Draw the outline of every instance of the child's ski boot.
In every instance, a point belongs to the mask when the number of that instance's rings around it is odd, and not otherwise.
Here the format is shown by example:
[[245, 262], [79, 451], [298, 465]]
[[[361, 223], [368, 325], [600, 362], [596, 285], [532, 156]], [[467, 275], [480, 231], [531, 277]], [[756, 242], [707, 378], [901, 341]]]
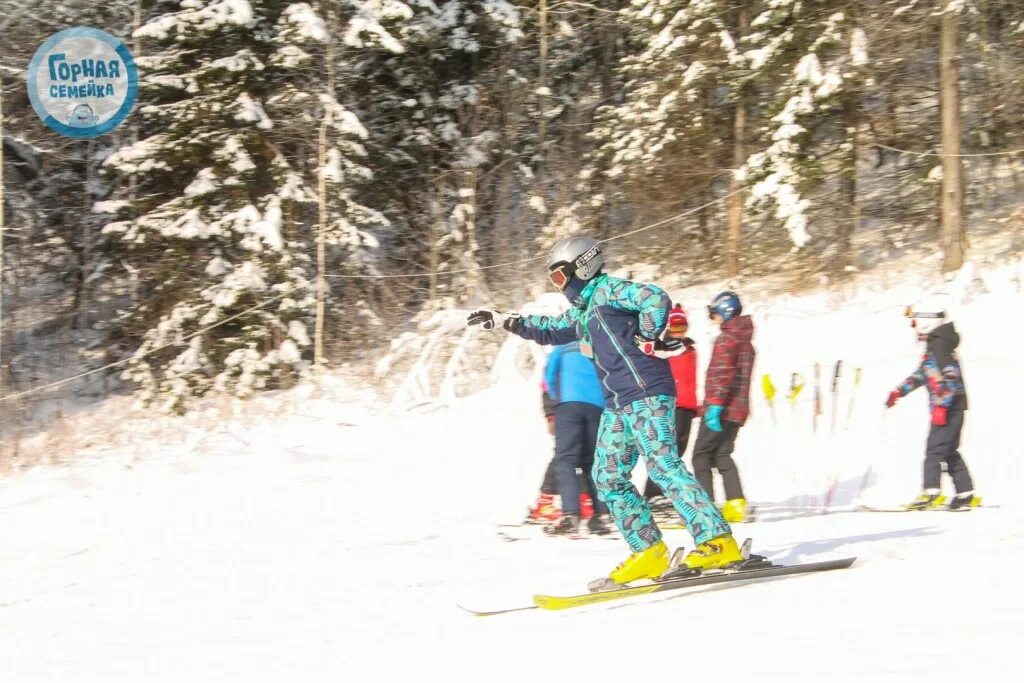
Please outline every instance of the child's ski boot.
[[670, 569], [660, 577], [659, 581], [669, 581], [695, 577], [707, 571], [714, 573], [724, 571], [742, 571], [772, 567], [772, 563], [763, 556], [751, 554], [752, 541], [748, 538], [740, 549], [732, 536], [722, 536], [699, 545], [695, 550], [684, 556], [684, 548], [679, 548], [674, 552], [670, 561]]
[[728, 523], [740, 523], [748, 521], [748, 512], [747, 501], [741, 498], [728, 500], [722, 507], [721, 510], [723, 516]]
[[544, 533], [551, 536], [578, 536], [580, 527], [580, 519], [579, 515], [568, 513], [570, 514], [563, 514], [558, 521], [543, 528]]
[[533, 507], [529, 509], [528, 514], [524, 522], [527, 524], [542, 524], [557, 521], [561, 515], [560, 508], [556, 507], [553, 494], [549, 494], [541, 493]]
[[592, 497], [587, 493], [581, 491], [580, 496], [581, 519], [588, 520], [594, 516], [594, 509]]
[[607, 523], [605, 519], [606, 515], [598, 514], [595, 513], [586, 523], [587, 529], [591, 535], [604, 536], [612, 533], [612, 529]]
[[686, 556], [684, 563], [688, 568], [701, 571], [722, 568], [738, 562], [742, 562], [744, 558], [739, 547], [732, 535], [725, 535], [700, 544]]
[[968, 492], [963, 494], [957, 494], [949, 503], [946, 509], [950, 511], [967, 511], [972, 508], [981, 506], [981, 498], [973, 494], [973, 492]]
[[640, 579], [657, 579], [669, 568], [669, 551], [664, 541], [660, 541], [641, 551], [632, 554], [612, 571], [609, 576], [590, 582], [588, 587], [591, 592], [595, 592], [614, 589]]
[[947, 499], [940, 492], [924, 491], [913, 501], [903, 507], [908, 510], [920, 510], [941, 509]]

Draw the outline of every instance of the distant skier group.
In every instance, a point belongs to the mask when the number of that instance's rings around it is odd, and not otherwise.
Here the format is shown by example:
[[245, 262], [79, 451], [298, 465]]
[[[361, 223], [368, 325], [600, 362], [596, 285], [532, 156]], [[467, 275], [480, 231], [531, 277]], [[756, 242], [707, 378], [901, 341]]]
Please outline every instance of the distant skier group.
[[[530, 518], [549, 522], [544, 531], [553, 535], [576, 535], [584, 523], [591, 534], [610, 534], [605, 518], [610, 515], [632, 553], [603, 580], [620, 586], [639, 579], [663, 579], [671, 561], [657, 521], [682, 521], [698, 545], [680, 563], [685, 571], [728, 568], [743, 562], [729, 523], [746, 522], [750, 515], [733, 452], [738, 433], [749, 416], [750, 388], [755, 356], [753, 344], [754, 325], [735, 292], [722, 292], [706, 307], [710, 320], [720, 327], [706, 375], [704, 400], [699, 406], [696, 397], [697, 351], [687, 334], [687, 313], [659, 287], [609, 276], [599, 242], [578, 235], [558, 242], [547, 261], [550, 280], [568, 298], [570, 309], [558, 316], [529, 316], [482, 309], [469, 314], [467, 323], [489, 329], [500, 327], [527, 340], [555, 346], [544, 372], [545, 411], [555, 437], [555, 453]], [[927, 350], [919, 369], [888, 396], [888, 407], [919, 386], [926, 385], [931, 396], [932, 427], [926, 456], [924, 492], [910, 506], [921, 510], [945, 504], [938, 485], [944, 462], [958, 492], [948, 507], [961, 510], [977, 504], [970, 476], [958, 449], [967, 397], [955, 349], [959, 339], [944, 310], [926, 307], [907, 311]], [[693, 419], [701, 417], [693, 455], [693, 475], [682, 461]], [[645, 461], [649, 481], [642, 496], [630, 479], [640, 457]], [[713, 470], [722, 477], [726, 500], [720, 509], [713, 500]], [[553, 505], [556, 491], [561, 500], [561, 511]]]

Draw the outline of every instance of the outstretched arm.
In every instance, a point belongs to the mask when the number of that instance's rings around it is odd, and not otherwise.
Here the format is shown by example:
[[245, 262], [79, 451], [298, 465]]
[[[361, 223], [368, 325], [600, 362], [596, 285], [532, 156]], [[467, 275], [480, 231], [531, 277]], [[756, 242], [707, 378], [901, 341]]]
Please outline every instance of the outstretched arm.
[[909, 376], [897, 387], [897, 391], [901, 397], [907, 395], [924, 384], [927, 380], [924, 363], [922, 362], [915, 371]]
[[516, 325], [510, 328], [510, 331], [525, 339], [544, 345], [557, 345], [566, 344], [579, 338], [577, 327], [577, 314], [575, 309], [571, 309], [560, 315], [556, 316], [524, 316], [519, 318]]

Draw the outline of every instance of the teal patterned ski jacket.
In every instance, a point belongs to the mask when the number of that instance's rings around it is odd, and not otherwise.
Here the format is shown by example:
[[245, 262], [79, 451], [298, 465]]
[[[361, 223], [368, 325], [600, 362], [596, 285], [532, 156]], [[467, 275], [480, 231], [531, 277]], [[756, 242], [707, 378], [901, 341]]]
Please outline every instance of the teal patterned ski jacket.
[[524, 316], [514, 334], [541, 344], [565, 344], [579, 339], [582, 352], [595, 361], [608, 408], [619, 409], [639, 399], [657, 396], [676, 396], [676, 389], [668, 361], [646, 355], [636, 346], [634, 338], [638, 334], [649, 340], [655, 340], [664, 329], [671, 304], [669, 296], [657, 286], [631, 282], [602, 273], [588, 282], [581, 295], [582, 306], [574, 306], [560, 316]]

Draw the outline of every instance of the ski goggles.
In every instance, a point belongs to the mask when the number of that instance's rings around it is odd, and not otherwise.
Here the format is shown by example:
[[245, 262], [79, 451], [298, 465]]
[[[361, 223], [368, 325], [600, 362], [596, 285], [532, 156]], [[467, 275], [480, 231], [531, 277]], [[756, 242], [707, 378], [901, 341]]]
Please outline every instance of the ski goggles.
[[688, 329], [688, 324], [678, 324], [674, 325], [668, 325], [668, 332], [671, 334], [678, 335], [685, 334]]
[[561, 262], [556, 264], [549, 269], [549, 279], [556, 288], [563, 292], [575, 271], [574, 264], [567, 262]]
[[945, 312], [931, 313], [916, 312], [911, 306], [907, 306], [904, 313], [906, 317], [910, 319], [912, 328], [918, 328], [917, 319], [944, 319], [946, 316]]

